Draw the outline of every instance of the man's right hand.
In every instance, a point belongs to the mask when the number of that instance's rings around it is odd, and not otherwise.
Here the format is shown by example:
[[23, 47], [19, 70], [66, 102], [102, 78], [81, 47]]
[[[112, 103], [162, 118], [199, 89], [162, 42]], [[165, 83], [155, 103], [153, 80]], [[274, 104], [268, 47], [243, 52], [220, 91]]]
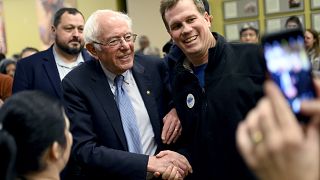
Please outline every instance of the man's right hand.
[[192, 173], [192, 168], [190, 164], [186, 158], [182, 155], [173, 151], [165, 150], [167, 151], [162, 151], [158, 154], [155, 156], [150, 156], [149, 158], [147, 171], [150, 172], [154, 173], [156, 175], [162, 175], [163, 180], [164, 179], [181, 179], [187, 176], [189, 174], [187, 173]]

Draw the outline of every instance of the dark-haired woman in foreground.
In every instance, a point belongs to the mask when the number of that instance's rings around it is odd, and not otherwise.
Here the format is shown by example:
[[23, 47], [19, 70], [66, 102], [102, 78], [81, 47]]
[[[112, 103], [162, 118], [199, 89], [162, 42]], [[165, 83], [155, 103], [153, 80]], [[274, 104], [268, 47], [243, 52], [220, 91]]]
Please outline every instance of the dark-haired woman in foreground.
[[57, 101], [41, 92], [33, 91], [26, 91], [14, 95], [8, 99], [0, 109], [0, 179], [4, 180], [19, 179], [27, 180], [48, 179], [60, 179], [59, 174], [65, 166], [68, 160], [72, 143], [72, 136], [69, 130], [69, 121], [64, 112], [62, 105]]

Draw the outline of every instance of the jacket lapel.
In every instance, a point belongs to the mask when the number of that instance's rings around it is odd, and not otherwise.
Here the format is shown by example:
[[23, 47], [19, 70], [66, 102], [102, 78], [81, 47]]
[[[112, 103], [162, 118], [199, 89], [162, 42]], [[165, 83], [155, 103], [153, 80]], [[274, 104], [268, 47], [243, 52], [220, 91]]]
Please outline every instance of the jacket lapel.
[[94, 60], [96, 61], [95, 66], [95, 72], [90, 74], [92, 74], [91, 78], [92, 80], [92, 90], [96, 95], [97, 98], [100, 103], [101, 106], [104, 110], [106, 114], [107, 118], [111, 123], [123, 146], [125, 150], [128, 150], [127, 144], [125, 136], [122, 125], [121, 119], [116, 103], [114, 99], [114, 95], [111, 90], [107, 78], [104, 73], [100, 65], [98, 60]]
[[136, 61], [135, 60], [132, 72], [139, 89], [141, 95], [148, 113], [153, 129], [155, 135], [156, 141], [157, 142], [159, 142], [160, 138], [160, 124], [156, 101], [152, 90], [153, 83], [152, 78], [145, 73], [145, 70], [143, 66]]
[[53, 54], [53, 46], [50, 46], [52, 47], [48, 49], [46, 55], [43, 59], [43, 66], [51, 83], [53, 88], [58, 96], [61, 98], [62, 98], [62, 92], [61, 81], [57, 67]]

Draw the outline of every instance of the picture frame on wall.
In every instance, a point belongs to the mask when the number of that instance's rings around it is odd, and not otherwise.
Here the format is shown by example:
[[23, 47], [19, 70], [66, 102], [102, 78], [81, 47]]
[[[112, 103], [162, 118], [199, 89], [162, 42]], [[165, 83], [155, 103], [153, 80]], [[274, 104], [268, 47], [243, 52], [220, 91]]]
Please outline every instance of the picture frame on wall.
[[223, 4], [224, 19], [226, 20], [231, 19], [242, 18], [253, 17], [257, 17], [259, 8], [258, 7], [258, 0], [235, 0], [231, 1], [224, 1]]
[[54, 0], [56, 1], [48, 0], [35, 0], [36, 2], [36, 11], [38, 19], [38, 26], [40, 38], [42, 43], [41, 44], [41, 49], [46, 49], [51, 46], [54, 41], [54, 38], [51, 31], [51, 23], [53, 19], [53, 17], [57, 10], [58, 10], [63, 7], [75, 7], [76, 9], [77, 4], [77, 0]]
[[320, 0], [310, 0], [311, 9], [313, 10], [318, 9], [320, 9]]
[[[285, 25], [286, 21], [290, 16], [284, 16], [286, 17], [273, 18], [269, 18], [265, 20], [265, 32], [268, 33], [274, 32], [276, 31], [283, 30], [285, 29]], [[301, 23], [304, 28], [305, 26], [305, 16], [303, 15], [296, 15], [300, 20]]]
[[320, 32], [320, 12], [318, 13], [312, 13], [311, 16], [311, 21], [312, 29], [316, 30], [316, 31]]
[[259, 30], [259, 21], [248, 21], [250, 22], [245, 21], [247, 22], [233, 23], [225, 24], [224, 27], [224, 33], [226, 40], [230, 42], [231, 41], [236, 42], [240, 40], [240, 31], [244, 26], [248, 26], [248, 25], [253, 27]]
[[264, 4], [265, 12], [266, 15], [274, 14], [287, 12], [302, 11], [304, 10], [304, 0], [264, 0]]

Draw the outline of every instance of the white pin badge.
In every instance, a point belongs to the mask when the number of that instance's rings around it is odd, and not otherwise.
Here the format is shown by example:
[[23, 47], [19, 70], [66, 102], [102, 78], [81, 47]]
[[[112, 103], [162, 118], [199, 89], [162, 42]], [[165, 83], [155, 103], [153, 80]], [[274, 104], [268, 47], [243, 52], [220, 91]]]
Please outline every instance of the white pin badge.
[[189, 109], [193, 108], [193, 107], [195, 103], [195, 99], [193, 95], [192, 94], [188, 94], [186, 100], [186, 101], [188, 108], [191, 108]]

